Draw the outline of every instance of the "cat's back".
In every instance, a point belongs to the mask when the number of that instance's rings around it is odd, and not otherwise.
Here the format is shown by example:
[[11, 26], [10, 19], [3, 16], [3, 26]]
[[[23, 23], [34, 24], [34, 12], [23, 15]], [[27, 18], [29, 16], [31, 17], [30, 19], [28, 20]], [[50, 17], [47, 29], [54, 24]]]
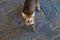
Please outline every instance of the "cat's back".
[[27, 14], [28, 15], [32, 15], [33, 11], [34, 13], [34, 9], [36, 1], [37, 0], [25, 0], [24, 6], [23, 9], [23, 13]]

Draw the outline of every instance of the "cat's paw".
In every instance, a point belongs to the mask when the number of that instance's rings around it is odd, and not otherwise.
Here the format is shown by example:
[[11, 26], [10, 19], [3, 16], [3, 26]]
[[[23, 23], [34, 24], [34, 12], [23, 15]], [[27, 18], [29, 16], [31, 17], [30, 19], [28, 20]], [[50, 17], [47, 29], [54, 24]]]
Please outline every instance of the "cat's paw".
[[36, 32], [36, 26], [34, 24], [32, 27], [32, 31], [35, 32]]

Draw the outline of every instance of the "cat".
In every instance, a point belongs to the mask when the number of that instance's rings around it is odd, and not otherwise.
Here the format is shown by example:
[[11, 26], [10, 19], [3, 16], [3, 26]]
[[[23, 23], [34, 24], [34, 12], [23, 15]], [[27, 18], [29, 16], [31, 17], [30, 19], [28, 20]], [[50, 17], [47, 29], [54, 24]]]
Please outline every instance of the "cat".
[[[35, 14], [35, 10], [34, 12], [35, 8], [34, 10], [35, 6], [39, 7], [37, 4], [37, 0], [25, 0], [23, 8], [22, 15], [27, 26], [33, 24], [33, 26], [32, 27], [34, 32], [36, 32], [35, 22], [34, 20]], [[39, 9], [38, 10], [39, 12]]]

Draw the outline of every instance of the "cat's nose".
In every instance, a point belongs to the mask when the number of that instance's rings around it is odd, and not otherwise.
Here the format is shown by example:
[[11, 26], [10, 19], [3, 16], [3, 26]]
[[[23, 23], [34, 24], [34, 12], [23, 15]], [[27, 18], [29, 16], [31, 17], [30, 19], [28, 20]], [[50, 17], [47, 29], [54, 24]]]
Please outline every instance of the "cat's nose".
[[30, 23], [29, 19], [28, 22], [29, 23]]

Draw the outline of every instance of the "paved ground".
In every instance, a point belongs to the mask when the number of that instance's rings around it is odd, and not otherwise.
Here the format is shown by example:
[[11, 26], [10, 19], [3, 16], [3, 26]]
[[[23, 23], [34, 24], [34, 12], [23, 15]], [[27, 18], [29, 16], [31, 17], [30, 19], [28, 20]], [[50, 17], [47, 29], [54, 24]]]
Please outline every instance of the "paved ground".
[[[31, 27], [29, 27], [28, 29], [23, 29], [23, 20], [21, 19], [22, 18], [21, 15], [17, 17], [16, 14], [17, 13], [17, 9], [22, 9], [22, 6], [24, 1], [23, 0], [0, 0], [0, 40], [60, 40], [60, 0], [39, 0], [41, 6], [41, 9], [39, 13], [36, 11], [36, 14], [35, 14], [36, 27], [37, 27], [37, 31], [36, 32], [33, 32], [31, 31]], [[18, 17], [19, 17], [19, 18]], [[18, 19], [17, 19], [18, 18]]]

